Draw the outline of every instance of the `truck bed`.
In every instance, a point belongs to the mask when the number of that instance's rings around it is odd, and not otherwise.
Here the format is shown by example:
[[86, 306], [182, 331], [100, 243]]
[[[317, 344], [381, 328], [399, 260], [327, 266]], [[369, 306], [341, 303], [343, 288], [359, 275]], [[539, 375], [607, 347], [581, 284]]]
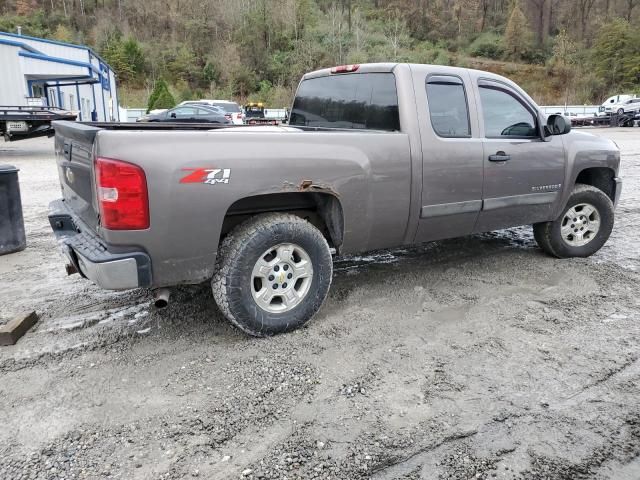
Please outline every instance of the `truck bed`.
[[[151, 285], [156, 287], [199, 282], [211, 278], [219, 240], [226, 230], [228, 217], [242, 217], [248, 211], [260, 211], [265, 208], [306, 207], [310, 198], [340, 198], [350, 226], [347, 240], [340, 247], [345, 253], [403, 243], [406, 234], [411, 188], [411, 155], [408, 135], [402, 132], [279, 126], [221, 126], [208, 124], [67, 122], [56, 122], [56, 153], [64, 207], [56, 205], [55, 210], [100, 240], [111, 255], [143, 253], [153, 259]], [[95, 161], [97, 157], [117, 160], [138, 166], [145, 172], [151, 227], [137, 230], [111, 230], [102, 227], [95, 192]], [[266, 200], [270, 194], [277, 204]], [[214, 180], [207, 181], [209, 173]]]

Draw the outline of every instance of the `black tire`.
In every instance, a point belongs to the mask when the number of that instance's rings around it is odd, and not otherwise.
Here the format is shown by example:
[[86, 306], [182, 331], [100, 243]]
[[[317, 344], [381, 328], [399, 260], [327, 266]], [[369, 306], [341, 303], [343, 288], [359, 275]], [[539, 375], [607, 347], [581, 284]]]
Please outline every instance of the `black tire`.
[[[269, 336], [293, 330], [305, 324], [320, 308], [328, 293], [332, 278], [333, 265], [329, 245], [320, 231], [307, 221], [292, 214], [272, 213], [253, 217], [240, 224], [227, 235], [219, 249], [212, 285], [214, 299], [227, 319], [238, 328], [252, 336]], [[253, 283], [252, 274], [254, 267], [265, 251], [285, 243], [300, 246], [310, 259], [313, 270], [307, 292], [303, 297], [291, 310], [281, 313], [268, 311], [258, 304], [253, 296]]]
[[[577, 184], [569, 198], [566, 205], [558, 219], [554, 221], [538, 223], [533, 225], [534, 237], [539, 246], [547, 253], [558, 258], [581, 257], [587, 257], [598, 251], [607, 241], [611, 233], [614, 222], [614, 208], [611, 199], [601, 190], [593, 186], [582, 184]], [[596, 208], [600, 221], [600, 225], [598, 231], [588, 243], [580, 246], [572, 245], [563, 239], [561, 231], [563, 221], [568, 210], [580, 204], [589, 204]]]

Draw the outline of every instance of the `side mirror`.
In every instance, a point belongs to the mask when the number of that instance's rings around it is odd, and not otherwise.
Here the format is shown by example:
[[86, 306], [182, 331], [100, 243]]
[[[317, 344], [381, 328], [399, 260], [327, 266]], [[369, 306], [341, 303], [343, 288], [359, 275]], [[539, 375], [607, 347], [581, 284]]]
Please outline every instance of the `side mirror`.
[[176, 113], [174, 112], [173, 111], [170, 115], [171, 118], [176, 118]]
[[545, 126], [545, 136], [568, 134], [571, 130], [571, 121], [566, 117], [562, 115], [556, 114], [552, 114], [547, 117], [547, 122]]

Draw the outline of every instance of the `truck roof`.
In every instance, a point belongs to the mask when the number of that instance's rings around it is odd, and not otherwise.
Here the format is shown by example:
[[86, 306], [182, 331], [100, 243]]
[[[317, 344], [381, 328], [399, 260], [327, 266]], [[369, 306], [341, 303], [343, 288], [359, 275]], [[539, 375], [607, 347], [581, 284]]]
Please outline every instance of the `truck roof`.
[[402, 67], [406, 67], [415, 72], [427, 70], [433, 70], [440, 74], [460, 75], [464, 72], [468, 72], [474, 80], [481, 78], [499, 81], [508, 85], [520, 93], [534, 105], [536, 105], [535, 101], [520, 87], [514, 82], [507, 78], [497, 74], [486, 71], [459, 67], [430, 64], [400, 63], [366, 63], [357, 65], [346, 65], [321, 69], [307, 73], [301, 78], [303, 80], [338, 74], [386, 73], [392, 72], [396, 69]]
[[362, 64], [346, 65], [321, 69], [307, 73], [303, 77], [303, 79], [315, 78], [317, 77], [326, 76], [337, 73], [334, 69], [341, 68], [345, 68], [345, 71], [338, 73], [386, 73], [391, 72], [399, 66], [407, 66], [411, 68], [417, 67], [421, 69], [426, 67], [436, 69], [440, 72], [445, 73], [458, 74], [463, 71], [473, 72], [477, 75], [481, 73], [484, 78], [494, 78], [510, 83], [514, 83], [506, 77], [486, 71], [460, 67], [431, 64], [401, 63], [366, 63]]

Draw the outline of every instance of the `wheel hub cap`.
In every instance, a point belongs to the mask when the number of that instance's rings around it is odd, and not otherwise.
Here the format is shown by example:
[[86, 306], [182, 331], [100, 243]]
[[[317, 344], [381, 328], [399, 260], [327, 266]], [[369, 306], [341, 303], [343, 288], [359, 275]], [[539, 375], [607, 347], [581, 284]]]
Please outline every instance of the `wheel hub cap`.
[[584, 246], [593, 240], [597, 234], [600, 228], [601, 219], [598, 211], [593, 205], [582, 203], [574, 206], [566, 212], [561, 225], [561, 234], [564, 241], [571, 246]]
[[251, 289], [252, 295], [258, 306], [269, 313], [281, 313], [291, 310], [305, 298], [309, 291], [313, 275], [313, 269], [311, 260], [305, 249], [295, 244], [285, 243], [274, 246], [263, 253], [257, 261], [253, 269], [251, 279]]

